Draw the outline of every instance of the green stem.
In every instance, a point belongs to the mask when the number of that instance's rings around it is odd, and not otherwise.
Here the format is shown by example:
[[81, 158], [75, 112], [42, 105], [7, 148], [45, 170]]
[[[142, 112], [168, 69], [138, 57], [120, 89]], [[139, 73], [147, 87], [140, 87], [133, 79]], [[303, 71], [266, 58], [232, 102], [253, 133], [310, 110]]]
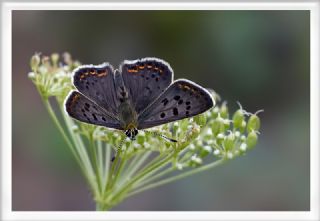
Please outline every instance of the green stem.
[[142, 179], [136, 186], [133, 187], [136, 189], [149, 183], [155, 180], [168, 174], [169, 173], [173, 172], [175, 169], [171, 167], [167, 168], [157, 174], [153, 176], [152, 176], [155, 172], [159, 171], [157, 169], [156, 171], [149, 174], [148, 174], [146, 179]]
[[197, 168], [183, 173], [154, 183], [147, 185], [128, 194], [127, 197], [132, 196], [143, 191], [145, 191], [152, 188], [158, 187], [162, 185], [170, 183], [189, 176], [206, 170], [211, 169], [220, 165], [227, 161], [226, 159], [221, 159], [219, 160], [214, 162]]
[[95, 183], [95, 177], [90, 160], [85, 147], [81, 138], [79, 134], [74, 132], [71, 128], [75, 125], [71, 119], [71, 118], [66, 115], [65, 114], [62, 106], [60, 104], [60, 110], [63, 117], [68, 130], [75, 145], [75, 150], [79, 155], [80, 160], [81, 162], [80, 167], [84, 167], [83, 172], [92, 190], [95, 194], [96, 196], [97, 189]]
[[165, 164], [169, 162], [174, 154], [175, 153], [171, 154], [170, 154], [165, 158], [161, 161], [149, 166], [139, 174], [128, 182], [128, 183], [124, 185], [124, 187], [119, 190], [113, 197], [112, 199], [116, 201], [120, 199], [122, 195], [123, 194], [130, 190], [131, 186], [142, 178], [147, 174], [152, 171], [156, 168]]
[[[99, 175], [102, 180], [104, 180], [103, 177], [104, 172], [103, 159], [102, 141], [100, 140], [98, 140], [97, 143], [97, 154], [99, 169], [99, 173], [100, 171]], [[101, 184], [103, 187], [103, 184], [101, 180]]]
[[[108, 163], [112, 163], [111, 170], [109, 174], [108, 175], [108, 180], [104, 193], [107, 194], [108, 194], [109, 191], [112, 184], [112, 177], [114, 173], [116, 166], [118, 163], [120, 157], [120, 153], [117, 153], [115, 158], [114, 162], [110, 162]], [[109, 196], [104, 196], [107, 197]]]
[[91, 152], [93, 163], [93, 165], [95, 172], [96, 181], [98, 186], [99, 194], [101, 194], [102, 193], [101, 180], [100, 176], [99, 167], [97, 160], [97, 154], [95, 142], [93, 138], [92, 134], [90, 134], [89, 139], [90, 140]]
[[116, 172], [115, 173], [113, 181], [112, 179], [112, 183], [110, 187], [111, 188], [113, 188], [116, 183], [119, 176], [119, 173], [120, 175], [125, 164], [126, 160], [125, 161], [126, 156], [126, 152], [125, 151], [123, 158], [122, 158], [119, 166]]
[[147, 159], [150, 156], [151, 152], [147, 152], [142, 155], [136, 155], [134, 159], [132, 159], [132, 160], [129, 167], [128, 166], [128, 170], [125, 172], [124, 177], [127, 180], [129, 180], [131, 177], [140, 167]]
[[43, 101], [46, 108], [50, 116], [55, 124], [62, 135], [65, 141], [70, 149], [72, 153], [75, 157], [78, 163], [81, 165], [79, 156], [78, 155], [75, 150], [74, 146], [73, 145], [67, 136], [59, 121], [56, 116], [48, 99], [46, 98], [44, 98]]
[[111, 146], [108, 144], [106, 144], [105, 147], [105, 158], [104, 163], [105, 163], [104, 167], [105, 165], [104, 174], [104, 183], [103, 185], [105, 189], [108, 182], [109, 168], [109, 167], [111, 159]]

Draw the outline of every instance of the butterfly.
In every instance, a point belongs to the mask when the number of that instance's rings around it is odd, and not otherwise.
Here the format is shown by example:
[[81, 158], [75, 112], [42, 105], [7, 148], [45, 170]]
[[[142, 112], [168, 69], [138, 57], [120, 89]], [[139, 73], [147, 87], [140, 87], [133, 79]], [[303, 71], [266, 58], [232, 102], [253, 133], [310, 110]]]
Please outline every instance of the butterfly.
[[126, 60], [121, 63], [119, 69], [115, 69], [108, 63], [104, 63], [100, 65], [86, 65], [80, 66], [73, 71], [73, 84], [76, 89], [70, 92], [65, 101], [65, 109], [69, 116], [79, 121], [124, 131], [127, 137], [134, 140], [140, 130], [142, 130], [182, 119], [191, 117], [202, 113], [214, 106], [215, 102], [211, 95], [207, 90], [193, 82], [185, 79], [180, 79], [173, 81], [173, 71], [169, 64], [161, 59], [150, 57], [131, 61]]

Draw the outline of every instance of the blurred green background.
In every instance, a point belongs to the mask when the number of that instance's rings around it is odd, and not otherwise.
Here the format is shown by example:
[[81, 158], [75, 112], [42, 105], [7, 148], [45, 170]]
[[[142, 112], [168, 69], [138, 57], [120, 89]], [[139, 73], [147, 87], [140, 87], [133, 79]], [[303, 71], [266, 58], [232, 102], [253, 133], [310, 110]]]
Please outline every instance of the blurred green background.
[[310, 118], [309, 25], [309, 11], [14, 11], [12, 20], [13, 60], [13, 178], [12, 183], [13, 210], [94, 210], [95, 207], [79, 169], [41, 102], [39, 95], [27, 75], [29, 71], [29, 59], [36, 52], [48, 55], [54, 52], [62, 53], [68, 51], [77, 59], [83, 63], [98, 64], [107, 61], [117, 67], [123, 59], [135, 59], [149, 56], [162, 58], [170, 63], [175, 72], [175, 78], [186, 78], [213, 89], [227, 101], [232, 112], [237, 108], [236, 101], [240, 101], [246, 110], [252, 112], [261, 109], [266, 111], [260, 115], [262, 123], [260, 139], [257, 147], [246, 155], [220, 167], [135, 196], [114, 208], [114, 210], [169, 211], [173, 210], [190, 211], [238, 211], [247, 210], [262, 211], [277, 210], [304, 211], [310, 209], [310, 159], [309, 122]]

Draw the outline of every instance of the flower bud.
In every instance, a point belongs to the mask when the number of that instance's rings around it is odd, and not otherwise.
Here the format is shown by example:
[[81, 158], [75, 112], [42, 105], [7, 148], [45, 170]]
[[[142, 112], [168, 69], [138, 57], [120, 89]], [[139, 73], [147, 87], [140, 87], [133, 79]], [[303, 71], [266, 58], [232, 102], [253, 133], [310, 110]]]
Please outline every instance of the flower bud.
[[36, 72], [39, 66], [40, 62], [40, 57], [38, 53], [37, 53], [31, 57], [30, 63], [31, 69], [35, 72]]
[[243, 152], [245, 152], [247, 148], [247, 144], [245, 143], [241, 143], [240, 148], [239, 149]]
[[193, 118], [197, 125], [198, 124], [200, 126], [204, 126], [206, 123], [206, 115], [205, 114], [202, 114], [198, 115]]
[[233, 122], [234, 128], [239, 129], [243, 128], [243, 122], [246, 122], [244, 121], [245, 117], [244, 119], [244, 114], [242, 109], [240, 109], [236, 111], [233, 116]]
[[29, 72], [28, 74], [28, 78], [32, 80], [34, 80], [36, 78], [36, 74], [33, 72]]
[[64, 62], [68, 65], [71, 65], [72, 63], [72, 59], [71, 55], [67, 52], [63, 53], [63, 58]]
[[196, 165], [198, 165], [202, 164], [202, 159], [195, 154], [191, 157], [191, 162]]
[[212, 131], [214, 135], [217, 135], [219, 133], [223, 133], [225, 131], [225, 127], [223, 118], [222, 118], [219, 116], [213, 121], [212, 126]]
[[53, 53], [51, 56], [52, 63], [54, 67], [57, 67], [59, 58], [59, 54], [57, 53]]
[[48, 56], [43, 56], [41, 60], [42, 63], [46, 68], [50, 67], [50, 60]]
[[248, 149], [251, 149], [256, 145], [258, 137], [257, 138], [257, 134], [253, 129], [248, 135], [246, 141]]
[[215, 156], [219, 155], [220, 154], [220, 150], [219, 149], [215, 149], [213, 153]]
[[212, 111], [209, 112], [208, 110], [208, 114], [209, 113], [211, 112], [211, 116], [210, 114], [209, 117], [216, 118], [218, 117], [219, 111], [219, 106], [218, 108], [217, 106], [213, 108]]
[[145, 140], [145, 136], [138, 134], [138, 136], [136, 138], [138, 144], [142, 145], [143, 144]]
[[211, 154], [212, 148], [208, 145], [204, 146], [203, 146], [201, 150], [199, 155], [201, 158], [206, 157], [210, 152]]
[[226, 102], [223, 102], [220, 108], [220, 116], [223, 118], [229, 118], [228, 108], [226, 104]]
[[232, 150], [234, 146], [235, 141], [235, 137], [233, 133], [230, 133], [225, 139], [223, 143], [224, 145], [225, 150]]
[[233, 153], [228, 151], [226, 155], [227, 159], [232, 159], [234, 157]]
[[260, 128], [260, 119], [257, 115], [253, 114], [255, 115], [251, 115], [248, 121], [247, 126], [247, 132], [250, 133], [252, 131], [258, 131]]

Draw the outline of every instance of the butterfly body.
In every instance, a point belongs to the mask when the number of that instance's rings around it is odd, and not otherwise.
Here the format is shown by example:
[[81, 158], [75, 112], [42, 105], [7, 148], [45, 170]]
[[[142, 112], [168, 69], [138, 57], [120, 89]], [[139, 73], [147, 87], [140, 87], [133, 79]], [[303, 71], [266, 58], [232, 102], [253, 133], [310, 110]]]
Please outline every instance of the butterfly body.
[[145, 58], [132, 61], [125, 61], [120, 65], [119, 69], [114, 70], [110, 64], [106, 63], [99, 65], [87, 65], [81, 66], [73, 71], [73, 83], [77, 90], [72, 91], [67, 97], [65, 103], [66, 112], [72, 117], [83, 122], [107, 127], [124, 131], [129, 138], [134, 140], [139, 130], [194, 116], [204, 112], [214, 105], [214, 101], [209, 92], [205, 89], [191, 81], [183, 79], [173, 81], [173, 72], [169, 64], [162, 60], [155, 58]]

